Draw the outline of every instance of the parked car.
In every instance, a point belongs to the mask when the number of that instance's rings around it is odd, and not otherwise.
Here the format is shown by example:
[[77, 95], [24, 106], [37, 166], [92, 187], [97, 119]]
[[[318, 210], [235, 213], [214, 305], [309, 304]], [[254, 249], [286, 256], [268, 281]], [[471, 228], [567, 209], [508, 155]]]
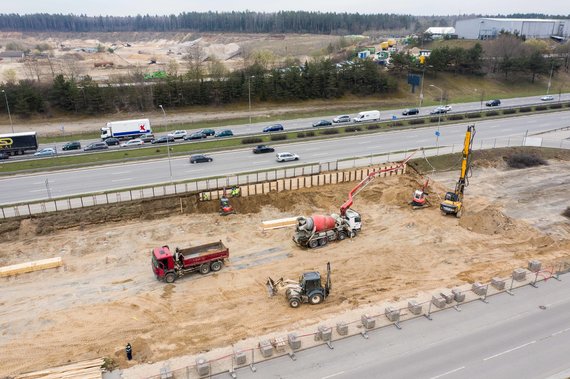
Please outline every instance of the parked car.
[[486, 106], [490, 107], [495, 106], [499, 106], [501, 103], [502, 102], [498, 99], [494, 99], [486, 102]]
[[175, 139], [181, 139], [185, 137], [188, 134], [186, 130], [175, 130], [175, 131], [168, 134], [169, 137], [173, 137]]
[[140, 137], [140, 138], [142, 141], [146, 143], [151, 142], [155, 139], [155, 136], [152, 134], [145, 134]]
[[254, 148], [253, 149], [253, 153], [256, 154], [267, 153], [274, 152], [275, 150], [275, 149], [266, 145], [259, 145]]
[[276, 124], [268, 126], [263, 129], [263, 132], [268, 132], [283, 131], [284, 129], [283, 125], [279, 124]]
[[10, 155], [8, 152], [4, 151], [0, 151], [0, 159], [9, 159]]
[[554, 97], [551, 95], [546, 95], [540, 98], [542, 99], [540, 100], [545, 101], [550, 101], [554, 100]]
[[39, 152], [34, 153], [34, 156], [43, 157], [52, 156], [56, 155], [56, 150], [53, 148], [44, 148], [38, 151]]
[[184, 140], [195, 140], [207, 138], [207, 135], [200, 131], [201, 132], [196, 132], [189, 134], [184, 137]]
[[76, 150], [81, 149], [81, 145], [80, 142], [76, 141], [72, 141], [65, 144], [62, 148], [62, 150], [66, 151], [69, 150]]
[[299, 160], [299, 156], [296, 154], [291, 153], [287, 152], [282, 152], [284, 153], [278, 153], [276, 154], [276, 158], [277, 162], [292, 161], [294, 161]]
[[133, 139], [131, 140], [130, 140], [121, 144], [120, 147], [128, 147], [139, 146], [144, 145], [144, 142], [140, 139]]
[[331, 126], [332, 124], [332, 122], [327, 120], [320, 120], [315, 122], [311, 125], [314, 127], [327, 126]]
[[233, 132], [232, 131], [228, 129], [229, 130], [224, 130], [216, 132], [214, 136], [215, 137], [229, 137], [233, 136]]
[[411, 115], [415, 115], [419, 114], [419, 109], [417, 108], [408, 108], [410, 109], [405, 109], [402, 113], [402, 115], [406, 116]]
[[206, 135], [207, 136], [213, 136], [215, 135], [215, 131], [212, 129], [203, 129], [198, 132], [200, 132]]
[[332, 123], [338, 123], [351, 122], [351, 117], [348, 115], [341, 115], [334, 117], [332, 121], [334, 122]]
[[168, 135], [166, 136], [162, 136], [158, 138], [153, 140], [151, 143], [152, 144], [166, 143], [171, 142], [175, 142], [175, 138], [172, 136]]
[[[105, 139], [104, 143], [108, 146], [120, 145], [120, 140], [117, 138], [112, 137], [110, 138]], [[154, 139], [154, 136], [153, 137]]]
[[213, 158], [207, 156], [202, 154], [195, 154], [197, 155], [192, 155], [189, 160], [191, 164], [197, 163], [208, 162], [212, 162], [213, 160]]
[[94, 142], [85, 147], [84, 150], [85, 151], [100, 150], [108, 149], [108, 146], [106, 142]]

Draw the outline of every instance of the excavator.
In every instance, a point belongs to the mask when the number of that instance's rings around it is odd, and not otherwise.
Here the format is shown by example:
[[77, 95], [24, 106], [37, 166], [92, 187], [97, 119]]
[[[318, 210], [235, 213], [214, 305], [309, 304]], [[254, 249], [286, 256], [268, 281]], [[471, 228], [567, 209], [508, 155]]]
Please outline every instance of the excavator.
[[289, 304], [293, 308], [298, 308], [301, 303], [309, 303], [313, 305], [319, 304], [328, 297], [332, 288], [330, 261], [327, 264], [327, 273], [324, 285], [321, 280], [323, 276], [317, 271], [311, 271], [303, 273], [298, 281], [280, 278], [279, 280], [275, 281], [269, 277], [266, 284], [270, 296], [276, 295], [282, 287], [285, 289], [285, 296]]
[[464, 190], [468, 185], [468, 176], [470, 176], [471, 168], [471, 159], [473, 140], [475, 136], [475, 125], [469, 125], [467, 128], [462, 155], [461, 171], [459, 179], [456, 184], [454, 192], [446, 192], [444, 200], [440, 205], [441, 210], [445, 215], [454, 214], [458, 219], [462, 216], [464, 208], [463, 203]]
[[413, 196], [412, 200], [410, 204], [414, 210], [423, 208], [428, 207], [431, 205], [427, 197], [429, 195], [426, 191], [429, 183], [429, 179], [427, 179], [423, 185], [421, 189], [415, 190]]
[[[235, 214], [236, 212], [232, 205], [231, 205], [226, 192], [226, 190], [224, 187], [222, 197], [220, 197], [220, 209], [219, 214], [223, 216], [229, 215], [231, 214]], [[239, 190], [237, 187], [233, 187], [231, 191], [231, 195], [232, 197], [239, 196]]]

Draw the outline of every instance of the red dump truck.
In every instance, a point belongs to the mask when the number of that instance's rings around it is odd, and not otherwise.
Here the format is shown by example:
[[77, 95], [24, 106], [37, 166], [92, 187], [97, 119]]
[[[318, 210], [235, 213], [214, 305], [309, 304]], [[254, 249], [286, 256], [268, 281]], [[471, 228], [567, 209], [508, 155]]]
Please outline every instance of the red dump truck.
[[189, 273], [198, 271], [202, 274], [206, 274], [212, 271], [219, 271], [223, 266], [224, 260], [229, 258], [229, 249], [224, 245], [222, 241], [186, 248], [175, 248], [173, 253], [168, 246], [157, 247], [153, 249], [151, 253], [152, 259], [152, 269], [157, 279], [170, 283], [175, 282], [177, 278], [181, 277]]

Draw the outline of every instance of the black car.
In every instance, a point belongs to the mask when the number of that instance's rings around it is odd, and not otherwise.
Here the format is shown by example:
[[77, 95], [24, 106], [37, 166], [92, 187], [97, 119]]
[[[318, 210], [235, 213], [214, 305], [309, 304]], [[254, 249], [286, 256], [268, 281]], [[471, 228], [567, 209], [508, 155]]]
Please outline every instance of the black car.
[[267, 153], [274, 152], [275, 150], [275, 149], [266, 145], [259, 145], [254, 148], [253, 149], [253, 153], [256, 154]]
[[165, 143], [170, 142], [171, 143], [175, 142], [175, 138], [172, 136], [162, 136], [158, 138], [151, 141], [153, 142], [150, 143], [154, 144]]
[[332, 122], [327, 120], [320, 120], [315, 122], [311, 125], [314, 127], [327, 126], [331, 126], [332, 124]]
[[215, 131], [212, 129], [203, 129], [198, 132], [200, 132], [206, 135], [207, 136], [213, 136], [215, 135]]
[[143, 141], [145, 143], [152, 142], [155, 138], [156, 137], [152, 134], [145, 134], [139, 137], [139, 139]]
[[502, 103], [501, 102], [499, 99], [493, 99], [495, 100], [491, 100], [486, 102], [486, 106], [498, 106]]
[[213, 160], [213, 158], [207, 156], [202, 154], [198, 154], [196, 155], [192, 155], [189, 160], [191, 164], [197, 163], [208, 162], [212, 162]]
[[184, 140], [195, 140], [207, 138], [207, 137], [208, 136], [201, 131], [200, 132], [196, 132], [189, 134], [184, 137]]
[[93, 142], [86, 147], [85, 146], [84, 151], [103, 150], [108, 149], [108, 144], [107, 146], [106, 142]]
[[283, 125], [279, 124], [276, 124], [268, 126], [263, 129], [263, 132], [268, 132], [283, 131], [284, 129]]
[[62, 148], [62, 150], [66, 151], [69, 150], [76, 150], [81, 149], [81, 145], [80, 142], [76, 141], [72, 141], [65, 144]]
[[404, 110], [402, 113], [402, 115], [406, 116], [409, 115], [414, 115], [419, 114], [419, 109], [417, 108], [411, 108]]
[[443, 114], [447, 114], [447, 110], [443, 108], [438, 108], [440, 107], [436, 108], [430, 112], [430, 115]]
[[116, 138], [113, 137], [105, 139], [105, 143], [109, 146], [119, 145], [120, 144], [120, 140]]

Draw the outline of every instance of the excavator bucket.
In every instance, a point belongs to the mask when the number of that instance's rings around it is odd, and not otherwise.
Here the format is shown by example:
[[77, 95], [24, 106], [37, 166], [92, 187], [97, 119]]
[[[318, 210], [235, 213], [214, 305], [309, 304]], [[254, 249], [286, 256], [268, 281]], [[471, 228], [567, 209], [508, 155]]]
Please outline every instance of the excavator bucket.
[[268, 279], [266, 283], [266, 286], [268, 291], [269, 297], [275, 296], [277, 294], [278, 290], [277, 285], [278, 287], [278, 283], [283, 281], [283, 279], [282, 278], [276, 282], [270, 277], [268, 277]]

